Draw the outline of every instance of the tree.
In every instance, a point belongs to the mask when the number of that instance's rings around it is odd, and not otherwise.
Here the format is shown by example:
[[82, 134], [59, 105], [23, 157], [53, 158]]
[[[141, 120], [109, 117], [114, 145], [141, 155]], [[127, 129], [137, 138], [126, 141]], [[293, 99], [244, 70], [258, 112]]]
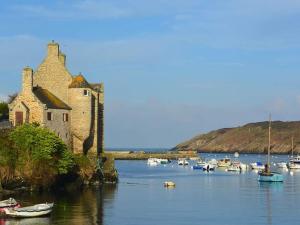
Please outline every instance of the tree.
[[55, 175], [66, 174], [72, 169], [74, 165], [74, 161], [72, 153], [67, 149], [67, 147], [61, 139], [54, 133], [47, 128], [41, 127], [36, 124], [25, 124], [14, 129], [10, 134], [10, 139], [18, 150], [18, 164], [24, 171], [23, 175], [29, 177], [33, 178], [40, 183], [46, 184], [55, 178]]
[[8, 115], [9, 111], [8, 104], [5, 102], [0, 102], [0, 121], [4, 119], [8, 119]]

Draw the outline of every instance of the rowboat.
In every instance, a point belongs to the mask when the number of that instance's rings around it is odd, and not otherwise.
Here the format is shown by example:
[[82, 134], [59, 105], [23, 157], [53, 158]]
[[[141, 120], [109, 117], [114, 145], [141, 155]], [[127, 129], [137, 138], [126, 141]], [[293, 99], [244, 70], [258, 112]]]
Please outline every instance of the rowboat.
[[38, 217], [47, 215], [51, 213], [54, 205], [53, 203], [46, 203], [42, 204], [39, 204], [31, 206], [18, 208], [4, 208], [5, 214], [10, 217]]
[[165, 181], [164, 183], [164, 187], [175, 187], [176, 186], [174, 182], [172, 181]]
[[4, 209], [7, 208], [16, 208], [20, 207], [19, 203], [14, 199], [13, 198], [9, 198], [9, 199], [1, 201], [0, 202], [0, 213], [4, 213], [5, 212]]

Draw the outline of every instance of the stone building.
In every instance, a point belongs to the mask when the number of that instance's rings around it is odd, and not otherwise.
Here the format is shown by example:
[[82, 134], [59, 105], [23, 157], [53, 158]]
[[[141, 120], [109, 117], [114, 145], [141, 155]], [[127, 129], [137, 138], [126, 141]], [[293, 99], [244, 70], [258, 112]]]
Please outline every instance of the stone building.
[[70, 74], [66, 67], [66, 56], [60, 51], [59, 44], [52, 41], [48, 45], [47, 54], [45, 58], [35, 71], [31, 68], [27, 67], [23, 69], [22, 78], [22, 89], [18, 95], [9, 106], [9, 116], [11, 124], [15, 126], [25, 123], [31, 123], [36, 122], [43, 126], [47, 127], [57, 134], [75, 153], [86, 153], [90, 151], [99, 153], [103, 152], [103, 116], [104, 96], [103, 83], [94, 84], [88, 83], [82, 74], [74, 76]]

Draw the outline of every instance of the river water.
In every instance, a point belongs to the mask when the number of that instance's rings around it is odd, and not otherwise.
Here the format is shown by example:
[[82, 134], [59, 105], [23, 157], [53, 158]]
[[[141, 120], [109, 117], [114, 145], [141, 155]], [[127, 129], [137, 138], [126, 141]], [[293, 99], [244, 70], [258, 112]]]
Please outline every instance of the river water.
[[[281, 171], [284, 175], [284, 183], [258, 183], [257, 178], [257, 172], [249, 171], [242, 173], [231, 173], [220, 169], [209, 173], [191, 169], [192, 162], [187, 167], [178, 166], [175, 161], [170, 164], [153, 167], [148, 167], [145, 161], [117, 161], [116, 166], [119, 172], [120, 182], [116, 185], [106, 185], [102, 188], [86, 189], [81, 192], [67, 193], [46, 193], [39, 195], [29, 193], [14, 197], [24, 205], [35, 204], [41, 202], [55, 202], [54, 210], [50, 217], [31, 219], [13, 220], [0, 220], [0, 224], [73, 224], [134, 225], [190, 225], [201, 224], [205, 225], [216, 224], [228, 225], [255, 224], [300, 224], [300, 172]], [[240, 161], [247, 163], [266, 160], [264, 155], [244, 155], [239, 156]], [[272, 163], [289, 160], [287, 155], [280, 156], [276, 155], [271, 158]], [[167, 180], [171, 180], [176, 183], [176, 187], [172, 189], [164, 188], [162, 183]], [[201, 154], [207, 158], [215, 158], [219, 159], [225, 156], [224, 154]]]

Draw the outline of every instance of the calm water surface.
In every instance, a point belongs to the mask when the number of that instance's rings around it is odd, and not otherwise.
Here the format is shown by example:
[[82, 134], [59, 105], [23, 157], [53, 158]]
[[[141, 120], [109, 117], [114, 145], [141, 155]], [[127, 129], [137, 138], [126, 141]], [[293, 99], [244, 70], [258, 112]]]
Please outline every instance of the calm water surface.
[[[115, 225], [163, 225], [170, 224], [174, 225], [217, 224], [227, 225], [242, 224], [300, 224], [300, 172], [294, 171], [293, 173], [282, 171], [285, 179], [284, 183], [266, 183], [262, 184], [257, 182], [257, 174], [252, 171], [241, 173], [231, 173], [220, 170], [208, 173], [197, 170], [193, 171], [190, 166], [180, 168], [175, 161], [168, 165], [162, 165], [155, 167], [148, 167], [145, 161], [117, 161], [116, 164], [120, 177], [119, 185], [107, 185], [102, 188], [85, 190], [81, 192], [54, 194], [47, 193], [42, 195], [26, 194], [15, 196], [24, 206], [45, 201], [54, 201], [56, 205], [52, 214], [49, 218], [14, 220], [1, 220], [0, 224], [92, 224]], [[265, 155], [240, 155], [239, 160], [246, 163], [266, 160]], [[163, 188], [163, 182], [170, 179], [176, 183], [176, 188], [172, 189]], [[272, 162], [287, 161], [288, 156], [272, 156]], [[214, 155], [202, 154], [205, 158], [221, 158], [226, 155], [220, 154]]]

